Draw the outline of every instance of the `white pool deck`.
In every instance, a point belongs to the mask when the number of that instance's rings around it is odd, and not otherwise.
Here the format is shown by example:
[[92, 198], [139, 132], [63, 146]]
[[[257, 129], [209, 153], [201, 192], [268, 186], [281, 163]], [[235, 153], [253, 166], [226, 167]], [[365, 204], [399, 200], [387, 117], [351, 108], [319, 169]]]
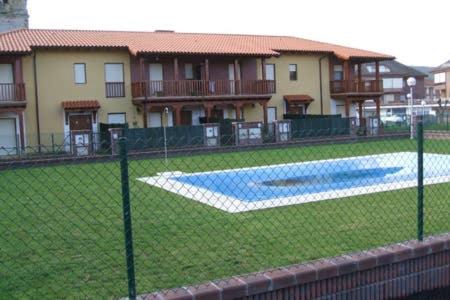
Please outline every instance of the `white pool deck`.
[[[353, 187], [342, 189], [284, 197], [277, 197], [270, 199], [249, 202], [193, 185], [175, 180], [172, 178], [182, 175], [209, 174], [214, 173], [233, 172], [241, 170], [248, 170], [269, 167], [296, 165], [300, 164], [305, 165], [320, 162], [324, 163], [333, 161], [346, 160], [354, 158], [373, 159], [380, 157], [380, 156], [408, 154], [410, 156], [412, 152], [397, 152], [393, 153], [351, 157], [295, 163], [271, 165], [247, 168], [232, 169], [204, 172], [189, 173], [175, 172], [168, 172], [158, 173], [158, 176], [136, 178], [137, 180], [179, 195], [230, 213], [237, 213], [277, 207], [293, 205], [355, 196], [396, 190], [417, 187], [417, 179], [394, 182], [358, 187]], [[424, 185], [429, 185], [450, 182], [450, 173], [442, 176], [436, 176], [424, 178]], [[436, 155], [434, 154], [424, 154], [425, 158], [429, 155]], [[444, 157], [450, 157], [449, 155], [441, 155]]]

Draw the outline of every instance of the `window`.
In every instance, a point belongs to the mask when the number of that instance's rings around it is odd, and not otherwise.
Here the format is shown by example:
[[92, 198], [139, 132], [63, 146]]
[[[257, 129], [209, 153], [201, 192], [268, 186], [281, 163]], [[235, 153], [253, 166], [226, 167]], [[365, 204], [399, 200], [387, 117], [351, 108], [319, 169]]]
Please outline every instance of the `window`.
[[403, 79], [401, 78], [383, 78], [383, 88], [386, 89], [399, 89], [403, 88]]
[[0, 64], [0, 84], [10, 84], [14, 83], [13, 69], [13, 65], [11, 64]]
[[384, 103], [388, 103], [396, 101], [395, 100], [395, 95], [393, 94], [386, 94], [382, 97], [384, 98]]
[[185, 79], [190, 80], [188, 79], [193, 79], [194, 75], [193, 74], [193, 64], [189, 63], [186, 63], [185, 66]]
[[442, 73], [440, 73], [434, 74], [434, 83], [436, 84], [440, 83], [444, 83], [446, 81], [445, 74], [443, 71]]
[[[380, 65], [379, 68], [380, 73], [386, 73], [391, 72], [390, 68], [388, 68], [388, 67], [384, 65]], [[369, 73], [374, 73], [376, 72], [376, 68], [375, 65], [367, 65], [366, 67]]]
[[105, 66], [105, 71], [106, 93], [106, 97], [110, 98], [115, 97], [125, 97], [124, 76], [124, 68], [122, 63], [106, 63]]
[[343, 66], [341, 65], [334, 65], [333, 70], [333, 79], [336, 80], [343, 80]]
[[74, 76], [75, 84], [86, 84], [86, 65], [83, 63], [75, 63], [74, 66]]
[[276, 90], [276, 74], [275, 65], [273, 64], [265, 64], [266, 81], [267, 80], [274, 81], [274, 93]]
[[297, 79], [297, 65], [295, 64], [289, 64], [289, 77], [291, 81], [296, 81]]
[[125, 124], [126, 122], [126, 113], [108, 113], [108, 123], [111, 124]]

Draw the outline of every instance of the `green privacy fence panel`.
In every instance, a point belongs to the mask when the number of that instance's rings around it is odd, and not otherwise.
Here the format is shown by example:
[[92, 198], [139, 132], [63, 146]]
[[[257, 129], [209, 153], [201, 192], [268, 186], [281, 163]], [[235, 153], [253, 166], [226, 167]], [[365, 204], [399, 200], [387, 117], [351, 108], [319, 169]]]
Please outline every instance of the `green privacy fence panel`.
[[309, 137], [331, 136], [342, 135], [346, 135], [350, 134], [350, 119], [348, 118], [327, 117], [323, 118], [318, 118], [314, 117], [314, 118], [291, 119], [292, 129], [292, 138], [295, 139]]
[[122, 124], [114, 124], [100, 123], [99, 126], [100, 136], [100, 140], [101, 146], [100, 144], [100, 149], [104, 151], [109, 151], [111, 148], [111, 138], [109, 129], [116, 128], [128, 128], [128, 123]]
[[[159, 149], [163, 148], [165, 139], [167, 147], [177, 147], [200, 146], [204, 144], [203, 129], [202, 124], [197, 126], [177, 126], [173, 127], [141, 128], [125, 129], [124, 134], [127, 138], [129, 142], [129, 150]], [[164, 136], [164, 130], [166, 134]]]

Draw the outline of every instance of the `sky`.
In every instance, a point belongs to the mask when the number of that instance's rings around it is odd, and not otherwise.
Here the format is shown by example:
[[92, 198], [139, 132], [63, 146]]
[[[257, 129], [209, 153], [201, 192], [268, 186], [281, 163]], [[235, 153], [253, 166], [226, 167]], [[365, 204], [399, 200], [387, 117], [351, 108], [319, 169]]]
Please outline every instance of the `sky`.
[[294, 36], [375, 51], [395, 56], [401, 62], [409, 65], [436, 66], [450, 59], [450, 24], [448, 20], [450, 0], [370, 0], [308, 0], [224, 0], [220, 1], [212, 0], [77, 0], [28, 0], [28, 8], [30, 16], [30, 28], [120, 30], [143, 31], [152, 31], [160, 29], [182, 32], [261, 34]]

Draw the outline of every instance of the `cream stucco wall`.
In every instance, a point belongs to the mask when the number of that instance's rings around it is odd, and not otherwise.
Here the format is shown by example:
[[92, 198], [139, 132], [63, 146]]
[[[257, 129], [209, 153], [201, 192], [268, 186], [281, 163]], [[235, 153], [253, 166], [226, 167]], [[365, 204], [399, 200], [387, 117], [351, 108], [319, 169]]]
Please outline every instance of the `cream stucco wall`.
[[[274, 57], [266, 60], [266, 64], [275, 64], [276, 95], [274, 94], [268, 104], [268, 107], [277, 107], [277, 119], [282, 119], [285, 112], [285, 107], [283, 95], [296, 94], [306, 94], [315, 99], [308, 107], [308, 114], [320, 114], [320, 94], [319, 71], [319, 59], [323, 56], [319, 55], [295, 54], [283, 54], [279, 57]], [[327, 56], [322, 62], [322, 72], [323, 114], [330, 114], [330, 99], [329, 76], [329, 61]], [[251, 106], [249, 105], [244, 107], [244, 116], [247, 121], [258, 121], [262, 120], [262, 107], [259, 105]], [[289, 78], [289, 64], [297, 64], [297, 80], [292, 82]], [[261, 67], [257, 68], [258, 78], [261, 79], [262, 75]], [[261, 66], [261, 60], [256, 65]]]
[[[40, 124], [41, 135], [44, 143], [51, 133], [55, 133], [57, 137], [63, 136], [64, 128], [64, 112], [61, 102], [65, 100], [98, 100], [101, 106], [98, 112], [97, 121], [107, 123], [107, 113], [126, 113], [127, 122], [132, 126], [135, 121], [138, 126], [142, 127], [142, 115], [138, 115], [136, 108], [131, 102], [130, 57], [128, 51], [88, 50], [81, 51], [59, 50], [37, 50], [36, 55], [36, 62], [38, 89]], [[26, 56], [23, 61], [24, 79], [26, 84], [27, 106], [25, 113], [26, 132], [28, 143], [32, 144], [36, 142], [36, 112], [33, 69], [33, 56]], [[105, 80], [104, 67], [105, 63], [120, 63], [124, 64], [125, 98], [106, 98], [105, 91]], [[74, 84], [74, 63], [86, 63], [87, 84]]]
[[[128, 52], [124, 50], [47, 50], [36, 50], [36, 60], [41, 138], [44, 144], [49, 143], [51, 133], [56, 134], [57, 142], [64, 137], [64, 112], [61, 102], [67, 100], [98, 100], [101, 106], [98, 112], [97, 121], [107, 123], [107, 113], [126, 113], [127, 121], [131, 127], [143, 127], [142, 120], [142, 113], [132, 104], [130, 70], [130, 57]], [[283, 95], [292, 94], [307, 94], [315, 99], [308, 109], [309, 114], [320, 114], [319, 60], [322, 55], [292, 54], [283, 54], [279, 57], [275, 57], [265, 60], [269, 64], [275, 64], [276, 76], [276, 92], [269, 101], [268, 107], [277, 107], [277, 119], [282, 119], [285, 109]], [[23, 59], [24, 80], [26, 84], [27, 106], [25, 113], [26, 138], [29, 145], [37, 144], [36, 113], [33, 67], [33, 58], [30, 54]], [[120, 63], [124, 64], [125, 86], [125, 98], [106, 98], [105, 91], [105, 80], [104, 67], [105, 63]], [[326, 57], [322, 62], [323, 104], [324, 114], [330, 114], [329, 61]], [[244, 106], [244, 116], [247, 121], [262, 121], [263, 114], [262, 107], [258, 104]], [[78, 85], [74, 83], [74, 63], [86, 63], [87, 84]], [[297, 71], [298, 77], [296, 81], [289, 81], [289, 64], [297, 64]], [[262, 79], [260, 59], [257, 63], [257, 78]]]

